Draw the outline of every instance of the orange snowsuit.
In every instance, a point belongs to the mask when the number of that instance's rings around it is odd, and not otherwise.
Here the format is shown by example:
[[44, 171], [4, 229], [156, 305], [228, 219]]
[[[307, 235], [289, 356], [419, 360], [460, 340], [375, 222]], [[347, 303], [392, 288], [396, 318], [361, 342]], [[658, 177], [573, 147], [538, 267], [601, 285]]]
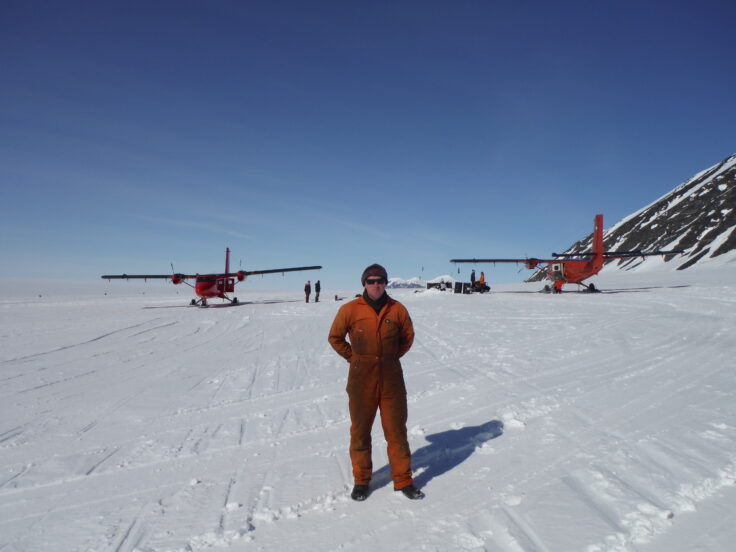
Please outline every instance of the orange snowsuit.
[[[399, 359], [410, 349], [414, 339], [413, 325], [407, 310], [402, 304], [389, 297], [379, 314], [363, 298], [360, 297], [342, 306], [337, 313], [330, 330], [328, 340], [333, 349], [350, 362], [347, 389], [351, 421], [350, 436], [350, 453], [355, 485], [368, 485], [372, 475], [371, 440], [371, 429], [378, 409], [380, 409], [382, 424], [394, 486], [397, 490], [412, 484], [411, 457], [406, 431], [407, 413], [406, 389]], [[344, 337], [349, 333], [349, 343]]]

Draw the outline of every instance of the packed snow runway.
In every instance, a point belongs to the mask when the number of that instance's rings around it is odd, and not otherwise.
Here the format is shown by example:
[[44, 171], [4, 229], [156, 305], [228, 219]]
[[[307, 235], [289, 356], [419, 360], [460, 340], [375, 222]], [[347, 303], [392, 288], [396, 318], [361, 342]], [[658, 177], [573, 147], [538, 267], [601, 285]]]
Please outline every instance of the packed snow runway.
[[[367, 502], [349, 500], [352, 478], [348, 455], [347, 364], [327, 344], [327, 332], [339, 305], [332, 290], [323, 290], [322, 302], [305, 304], [301, 293], [240, 291], [241, 306], [185, 307], [189, 299], [172, 286], [125, 283], [98, 283], [86, 289], [4, 289], [0, 311], [0, 551], [187, 551], [212, 550], [597, 552], [612, 551], [677, 552], [732, 550], [736, 535], [732, 520], [736, 512], [736, 288], [732, 263], [719, 269], [602, 275], [593, 280], [604, 293], [539, 295], [540, 283], [494, 286], [491, 294], [467, 296], [435, 291], [389, 291], [407, 306], [415, 324], [416, 342], [402, 362], [409, 395], [409, 428], [416, 482], [428, 494], [424, 501], [410, 501], [392, 490], [379, 422], [374, 426], [374, 478]], [[358, 290], [338, 292], [347, 301]]]

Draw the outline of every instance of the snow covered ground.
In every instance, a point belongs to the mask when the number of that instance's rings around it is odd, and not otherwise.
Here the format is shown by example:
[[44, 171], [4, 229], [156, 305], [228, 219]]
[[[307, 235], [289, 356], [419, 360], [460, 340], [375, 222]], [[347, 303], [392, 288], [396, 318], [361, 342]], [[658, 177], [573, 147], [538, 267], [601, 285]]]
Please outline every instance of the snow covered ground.
[[428, 495], [424, 501], [410, 501], [391, 490], [380, 424], [375, 425], [373, 493], [365, 503], [352, 502], [345, 383], [347, 364], [330, 349], [325, 336], [338, 306], [332, 290], [323, 291], [323, 302], [305, 304], [300, 293], [239, 290], [242, 305], [207, 308], [185, 307], [190, 297], [174, 286], [98, 282], [85, 286], [36, 282], [3, 282], [0, 300], [0, 551], [191, 551], [207, 550], [600, 552], [607, 551], [678, 552], [734, 550], [736, 503], [736, 282], [733, 263], [705, 270], [603, 274], [593, 280], [603, 294], [536, 294], [542, 283], [494, 286], [491, 294], [466, 296], [436, 291], [395, 290], [391, 293], [406, 304], [415, 323], [418, 338], [403, 362], [409, 395], [409, 430], [417, 482]]

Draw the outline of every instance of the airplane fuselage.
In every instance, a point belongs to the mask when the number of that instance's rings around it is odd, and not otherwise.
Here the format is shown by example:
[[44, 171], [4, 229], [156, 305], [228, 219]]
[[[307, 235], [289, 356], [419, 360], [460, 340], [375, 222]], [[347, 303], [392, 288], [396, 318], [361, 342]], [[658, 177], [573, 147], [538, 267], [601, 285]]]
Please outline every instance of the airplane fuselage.
[[603, 259], [595, 257], [589, 260], [567, 260], [550, 263], [544, 268], [547, 280], [556, 281], [558, 273], [562, 275], [566, 283], [575, 284], [582, 284], [583, 281], [597, 274], [601, 269], [603, 265]]
[[235, 278], [231, 277], [225, 277], [217, 275], [202, 275], [197, 277], [194, 288], [197, 296], [204, 298], [226, 298], [225, 294], [234, 292], [235, 288]]

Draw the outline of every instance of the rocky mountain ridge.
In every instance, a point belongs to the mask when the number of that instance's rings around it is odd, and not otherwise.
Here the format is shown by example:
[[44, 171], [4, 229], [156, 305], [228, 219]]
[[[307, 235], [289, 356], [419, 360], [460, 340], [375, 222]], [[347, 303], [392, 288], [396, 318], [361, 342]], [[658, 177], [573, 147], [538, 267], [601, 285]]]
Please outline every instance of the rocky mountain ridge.
[[[736, 250], [736, 154], [697, 174], [664, 196], [622, 220], [604, 232], [604, 246], [606, 251], [642, 251], [684, 249], [686, 253], [665, 256], [664, 261], [672, 264], [673, 269], [684, 270], [697, 264], [706, 262]], [[608, 261], [621, 269], [631, 270], [660, 257], [633, 257], [625, 259]], [[564, 253], [579, 253], [591, 250], [593, 232], [573, 245]], [[537, 281], [543, 278], [543, 273], [537, 272], [526, 281]]]
[[419, 288], [423, 289], [426, 288], [428, 283], [437, 283], [444, 282], [449, 285], [454, 285], [455, 279], [449, 275], [442, 275], [426, 281], [416, 277], [411, 278], [407, 280], [398, 277], [390, 278], [387, 287], [392, 289], [411, 288]]

